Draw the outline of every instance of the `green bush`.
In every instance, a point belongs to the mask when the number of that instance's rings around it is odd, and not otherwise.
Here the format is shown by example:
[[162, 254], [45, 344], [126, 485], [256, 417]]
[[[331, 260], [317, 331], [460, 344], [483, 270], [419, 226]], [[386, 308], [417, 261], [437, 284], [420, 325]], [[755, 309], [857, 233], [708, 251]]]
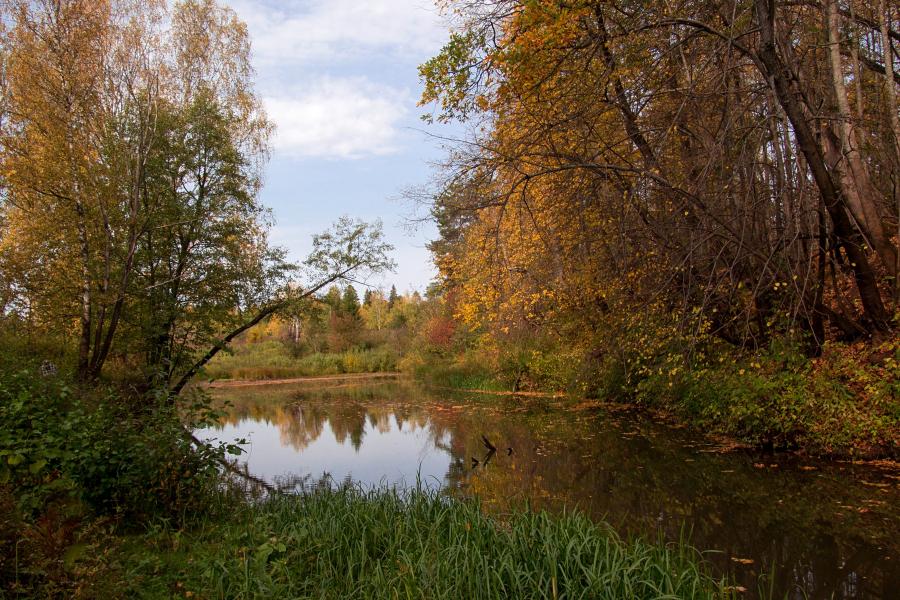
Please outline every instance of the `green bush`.
[[541, 349], [532, 351], [527, 364], [528, 379], [535, 388], [551, 391], [577, 391], [581, 366], [584, 360], [578, 349], [553, 347], [548, 349]]
[[205, 496], [203, 485], [215, 483], [217, 450], [194, 450], [182, 424], [174, 410], [163, 406], [139, 412], [124, 403], [112, 391], [100, 393], [90, 402], [63, 383], [43, 379], [27, 369], [0, 378], [0, 420], [4, 425], [0, 432], [0, 482], [11, 485], [17, 490], [19, 507], [26, 514], [36, 514], [52, 501], [65, 497], [81, 499], [98, 514], [117, 514], [129, 517], [178, 517], [186, 511], [202, 509]]
[[723, 360], [696, 365], [691, 369], [675, 374], [664, 370], [641, 380], [633, 397], [646, 404], [674, 411], [686, 420], [706, 430], [725, 434], [753, 445], [784, 449], [803, 448], [813, 453], [875, 456], [896, 455], [900, 441], [900, 397], [896, 385], [900, 372], [900, 345], [889, 341], [873, 351], [839, 344], [828, 347], [821, 358], [808, 360], [798, 346], [777, 339], [767, 350], [751, 353], [720, 354]]
[[415, 353], [407, 354], [400, 363], [401, 369], [418, 380], [430, 385], [460, 389], [493, 390], [491, 391], [510, 390], [514, 381], [502, 377], [492, 365], [493, 361], [473, 349], [454, 359], [448, 359], [429, 353]]

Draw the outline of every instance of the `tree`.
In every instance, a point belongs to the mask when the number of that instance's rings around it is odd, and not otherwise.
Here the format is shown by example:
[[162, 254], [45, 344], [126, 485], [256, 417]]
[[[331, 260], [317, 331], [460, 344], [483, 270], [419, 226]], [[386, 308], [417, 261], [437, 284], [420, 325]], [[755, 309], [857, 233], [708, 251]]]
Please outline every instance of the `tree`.
[[10, 2], [8, 6], [12, 27], [3, 42], [8, 64], [0, 157], [7, 180], [2, 258], [5, 275], [16, 281], [16, 289], [33, 323], [40, 327], [57, 327], [60, 320], [79, 315], [78, 371], [83, 379], [95, 379], [105, 362], [121, 320], [134, 269], [134, 253], [145, 222], [140, 201], [146, 158], [154, 138], [155, 101], [158, 95], [158, 72], [150, 57], [157, 51], [151, 31], [162, 6], [158, 1], [139, 6], [123, 2], [91, 2], [68, 0], [61, 2]]
[[542, 331], [616, 349], [610, 335], [637, 331], [639, 318], [656, 320], [668, 336], [680, 337], [688, 357], [695, 342], [713, 336], [739, 346], [763, 346], [774, 336], [803, 334], [815, 354], [828, 335], [843, 339], [876, 338], [890, 327], [886, 292], [893, 286], [898, 241], [886, 232], [897, 230], [898, 200], [892, 192], [896, 174], [889, 118], [866, 118], [861, 115], [886, 115], [883, 89], [899, 83], [872, 43], [884, 18], [863, 3], [772, 3], [764, 0], [677, 4], [662, 2], [501, 2], [450, 2], [461, 28], [442, 52], [419, 69], [425, 85], [422, 101], [437, 107], [431, 118], [470, 120], [475, 134], [449, 153], [432, 207], [442, 237], [432, 245], [445, 287], [457, 293], [457, 316], [474, 329]]
[[330, 307], [335, 312], [341, 310], [342, 300], [342, 296], [340, 288], [336, 285], [332, 285], [328, 290], [323, 299], [324, 303]]
[[[229, 118], [209, 91], [200, 90], [189, 107], [167, 113], [158, 126], [165, 131], [165, 138], [149, 167], [149, 192], [156, 199], [151, 228], [142, 239], [137, 258], [140, 268], [140, 283], [148, 292], [144, 301], [134, 305], [140, 316], [139, 342], [149, 372], [167, 382], [189, 360], [197, 344], [213, 343], [223, 329], [243, 320], [243, 312], [262, 302], [282, 286], [291, 269], [284, 261], [282, 251], [270, 248], [266, 237], [270, 214], [258, 202], [254, 177], [247, 172], [249, 158], [238, 150]], [[185, 307], [190, 307], [190, 319], [186, 318]]]
[[397, 291], [395, 285], [392, 285], [390, 291], [388, 299], [388, 308], [389, 310], [393, 309], [398, 299]]
[[270, 213], [257, 201], [271, 126], [255, 93], [247, 29], [233, 11], [210, 0], [181, 0], [170, 8], [163, 2], [9, 0], [1, 34], [2, 94], [0, 121], [0, 173], [4, 187], [0, 207], [0, 275], [3, 307], [37, 330], [70, 335], [72, 320], [78, 321], [77, 368], [83, 380], [96, 380], [110, 355], [145, 373], [148, 383], [175, 396], [217, 351], [251, 325], [292, 306], [333, 282], [391, 266], [379, 226], [345, 219], [314, 240], [314, 251], [306, 265], [311, 286], [305, 290], [287, 283], [296, 270], [268, 240]]
[[364, 304], [360, 310], [360, 314], [365, 327], [371, 330], [378, 331], [385, 329], [388, 325], [388, 318], [389, 312], [388, 303], [381, 291], [372, 291], [369, 294], [369, 302]]
[[169, 390], [169, 397], [174, 399], [183, 389], [218, 352], [243, 333], [272, 315], [288, 312], [323, 289], [338, 281], [344, 281], [353, 276], [362, 277], [393, 268], [395, 262], [388, 256], [393, 247], [384, 240], [380, 222], [368, 223], [343, 216], [326, 232], [313, 236], [313, 249], [304, 263], [312, 283], [304, 287], [285, 286], [272, 296], [255, 307], [255, 313], [219, 339], [193, 364]]
[[342, 297], [341, 306], [343, 312], [355, 318], [359, 317], [360, 304], [358, 295], [354, 287], [350, 284], [345, 287]]

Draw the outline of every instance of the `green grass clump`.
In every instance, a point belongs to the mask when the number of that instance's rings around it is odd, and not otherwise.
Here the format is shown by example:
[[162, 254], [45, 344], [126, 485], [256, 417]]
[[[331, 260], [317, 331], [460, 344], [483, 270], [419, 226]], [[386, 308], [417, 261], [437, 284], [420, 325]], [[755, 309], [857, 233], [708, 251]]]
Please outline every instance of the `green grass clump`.
[[444, 387], [465, 390], [506, 391], [511, 390], [515, 383], [514, 378], [506, 377], [492, 366], [493, 362], [489, 357], [471, 351], [454, 358], [419, 352], [408, 353], [400, 362], [400, 370], [411, 375], [417, 380], [432, 386]]
[[729, 594], [723, 584], [709, 576], [698, 553], [683, 544], [668, 546], [620, 539], [608, 526], [594, 523], [577, 513], [559, 516], [523, 511], [499, 520], [483, 513], [476, 502], [451, 499], [434, 492], [342, 489], [314, 491], [300, 497], [283, 497], [243, 506], [227, 522], [208, 522], [192, 531], [156, 530], [126, 545], [120, 558], [135, 597], [164, 598], [176, 590], [182, 595], [209, 598], [315, 597], [324, 598], [715, 598]]

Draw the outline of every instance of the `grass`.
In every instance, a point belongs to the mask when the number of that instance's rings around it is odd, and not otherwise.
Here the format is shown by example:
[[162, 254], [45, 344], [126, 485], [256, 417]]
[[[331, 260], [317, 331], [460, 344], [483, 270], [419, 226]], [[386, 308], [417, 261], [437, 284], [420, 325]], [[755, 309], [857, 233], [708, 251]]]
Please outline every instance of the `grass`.
[[429, 385], [464, 390], [509, 391], [514, 387], [514, 378], [506, 377], [491, 368], [491, 360], [469, 353], [455, 359], [446, 357], [424, 356], [420, 353], [410, 353], [403, 358], [399, 364], [401, 370], [410, 374], [417, 380]]
[[315, 353], [300, 357], [294, 357], [280, 341], [265, 341], [240, 346], [230, 353], [221, 353], [214, 358], [206, 368], [206, 376], [215, 379], [236, 379], [257, 380], [353, 373], [386, 372], [397, 370], [398, 357], [395, 352], [387, 348], [360, 349], [337, 353]]
[[317, 597], [324, 598], [728, 598], [728, 589], [709, 575], [699, 553], [684, 544], [670, 545], [622, 540], [607, 525], [597, 524], [578, 514], [556, 516], [526, 511], [516, 512], [501, 520], [485, 515], [474, 501], [453, 500], [433, 492], [347, 489], [314, 491], [300, 497], [281, 497], [255, 504], [243, 504], [226, 520], [210, 519], [191, 530], [155, 529], [122, 545], [117, 558], [129, 587], [127, 596], [142, 598], [196, 597], [209, 598]]

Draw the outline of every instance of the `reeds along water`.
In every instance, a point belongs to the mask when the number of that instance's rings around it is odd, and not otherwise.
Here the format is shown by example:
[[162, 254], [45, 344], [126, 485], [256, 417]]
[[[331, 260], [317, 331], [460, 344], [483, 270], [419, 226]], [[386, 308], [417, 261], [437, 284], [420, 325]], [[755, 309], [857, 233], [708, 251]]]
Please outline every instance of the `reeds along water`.
[[[608, 527], [574, 513], [553, 517], [545, 513], [519, 512], [502, 519], [486, 516], [475, 502], [450, 500], [439, 492], [415, 489], [404, 492], [383, 489], [366, 491], [350, 486], [337, 489], [317, 488], [301, 497], [282, 497], [242, 508], [244, 513], [230, 524], [205, 529], [199, 535], [182, 537], [182, 548], [190, 550], [194, 566], [188, 576], [216, 597], [305, 597], [309, 595], [348, 598], [426, 597], [439, 599], [480, 598], [558, 598], [585, 597], [605, 599], [640, 598], [720, 598], [732, 595], [725, 584], [710, 577], [698, 552], [683, 542], [667, 546], [639, 541], [625, 542]], [[250, 548], [249, 553], [217, 553], [218, 545]], [[216, 546], [206, 545], [216, 538]]]

